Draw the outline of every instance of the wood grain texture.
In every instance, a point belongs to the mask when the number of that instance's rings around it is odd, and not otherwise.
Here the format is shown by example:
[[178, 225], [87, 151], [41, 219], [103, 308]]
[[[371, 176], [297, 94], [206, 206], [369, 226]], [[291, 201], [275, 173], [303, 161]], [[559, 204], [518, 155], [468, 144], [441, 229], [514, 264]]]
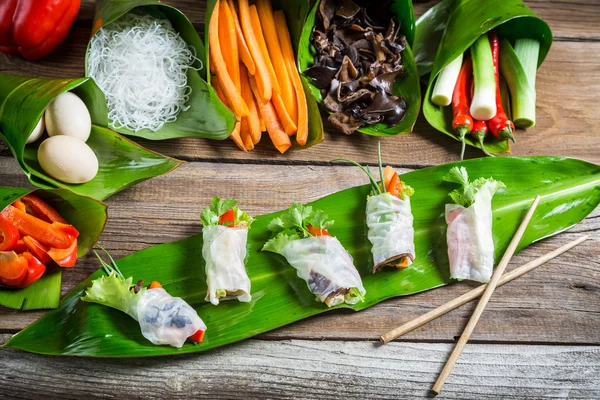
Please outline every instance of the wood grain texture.
[[[370, 342], [320, 342], [295, 340], [276, 342], [250, 340], [240, 344], [198, 355], [154, 359], [120, 360], [98, 359], [91, 362], [87, 359], [44, 357], [11, 350], [0, 351], [0, 397], [28, 399], [51, 398], [107, 398], [130, 399], [138, 398], [277, 399], [398, 399], [427, 397], [429, 389], [450, 349], [448, 344], [394, 343], [383, 346]], [[600, 347], [469, 345], [442, 393], [437, 399], [580, 398], [600, 398]]]
[[[168, 175], [145, 182], [109, 199], [109, 219], [100, 243], [118, 258], [152, 245], [176, 240], [200, 232], [199, 213], [213, 195], [238, 197], [247, 211], [253, 215], [266, 213], [286, 208], [293, 201], [307, 202], [348, 187], [366, 182], [364, 176], [357, 168], [341, 166], [273, 166], [206, 163], [186, 163]], [[498, 289], [473, 336], [474, 341], [600, 344], [600, 286], [597, 281], [600, 274], [600, 208], [569, 232], [534, 245], [517, 255], [509, 268], [521, 265], [578, 237], [580, 232], [591, 232], [592, 239], [535, 271]], [[341, 310], [297, 323], [262, 336], [271, 339], [299, 338], [362, 339], [376, 339], [383, 333], [469, 290], [470, 286], [462, 283], [407, 297], [393, 299], [359, 313]], [[461, 332], [475, 305], [468, 304], [405, 336], [401, 340], [452, 341]], [[0, 310], [0, 332], [15, 332], [38, 318], [42, 312], [23, 313]], [[63, 272], [64, 294], [98, 267], [89, 254], [79, 262], [77, 267]], [[27, 184], [14, 159], [0, 156], [0, 182], [7, 185], [22, 186]], [[293, 177], [294, 184], [283, 184]]]

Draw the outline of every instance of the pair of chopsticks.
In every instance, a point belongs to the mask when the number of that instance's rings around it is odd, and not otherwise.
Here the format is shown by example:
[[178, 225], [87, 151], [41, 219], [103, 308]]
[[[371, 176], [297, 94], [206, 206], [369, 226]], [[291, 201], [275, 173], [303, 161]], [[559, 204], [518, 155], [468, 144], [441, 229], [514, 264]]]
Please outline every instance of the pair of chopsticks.
[[453, 368], [492, 295], [496, 287], [511, 281], [565, 252], [588, 239], [588, 234], [524, 265], [504, 275], [503, 274], [515, 251], [535, 211], [540, 200], [540, 196], [536, 196], [531, 206], [493, 274], [489, 283], [481, 286], [419, 317], [381, 336], [381, 341], [385, 344], [408, 332], [413, 330], [434, 319], [480, 296], [482, 296], [466, 327], [451, 354], [436, 382], [432, 389], [436, 394], [440, 393]]

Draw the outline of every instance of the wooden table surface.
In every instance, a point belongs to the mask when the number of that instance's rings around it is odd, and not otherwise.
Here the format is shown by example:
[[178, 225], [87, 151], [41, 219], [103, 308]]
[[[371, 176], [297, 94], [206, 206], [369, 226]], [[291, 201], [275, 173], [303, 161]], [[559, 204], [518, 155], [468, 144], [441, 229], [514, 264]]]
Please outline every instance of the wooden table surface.
[[[464, 282], [412, 296], [390, 300], [359, 313], [336, 311], [287, 326], [254, 339], [203, 354], [158, 359], [102, 360], [46, 357], [0, 348], [0, 398], [112, 398], [168, 397], [177, 398], [409, 398], [426, 396], [476, 304], [468, 304], [385, 346], [377, 346], [377, 336], [469, 290]], [[581, 223], [565, 233], [531, 246], [514, 257], [509, 269], [520, 265], [588, 232], [593, 239], [496, 291], [440, 398], [600, 398], [600, 208]], [[251, 153], [240, 153], [230, 141], [216, 142], [190, 138], [159, 142], [139, 141], [153, 150], [188, 161], [172, 173], [141, 184], [109, 198], [109, 220], [100, 243], [118, 258], [152, 245], [179, 239], [200, 232], [199, 212], [213, 195], [239, 197], [249, 214], [260, 214], [286, 208], [291, 201], [308, 202], [365, 180], [358, 169], [331, 165], [326, 161], [342, 155], [368, 164], [375, 162], [377, 138], [327, 133], [325, 142], [310, 149], [281, 155], [268, 146], [260, 146]], [[552, 26], [555, 42], [538, 75], [538, 126], [526, 132], [518, 132], [518, 142], [513, 149], [514, 155], [564, 155], [600, 164], [600, 26], [600, 1], [531, 0], [526, 2]], [[85, 50], [94, 13], [94, 1], [82, 0], [82, 10], [65, 43], [49, 58], [36, 63], [0, 56], [0, 72], [52, 77], [82, 77]], [[434, 130], [421, 117], [412, 134], [381, 140], [385, 159], [404, 171], [458, 160], [459, 144]], [[0, 308], [0, 343], [41, 316], [44, 312], [16, 312]], [[28, 187], [28, 182], [6, 147], [0, 143], [0, 185]], [[89, 254], [63, 274], [63, 295], [98, 267]], [[180, 7], [201, 31], [204, 18], [204, 1], [172, 0], [164, 2]], [[418, 16], [436, 2], [414, 4]], [[480, 156], [476, 150], [469, 149], [466, 157]]]

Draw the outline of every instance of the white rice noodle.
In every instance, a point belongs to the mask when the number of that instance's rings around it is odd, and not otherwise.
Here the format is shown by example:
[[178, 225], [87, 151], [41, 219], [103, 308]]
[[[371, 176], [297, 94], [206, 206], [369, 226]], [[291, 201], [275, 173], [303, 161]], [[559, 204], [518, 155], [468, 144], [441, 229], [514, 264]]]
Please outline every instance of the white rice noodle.
[[128, 13], [123, 17], [98, 30], [92, 39], [87, 55], [87, 71], [105, 95], [107, 100], [110, 124], [113, 129], [125, 128], [136, 132], [143, 129], [158, 131], [166, 123], [175, 121], [179, 113], [188, 109], [186, 105], [192, 91], [187, 81], [187, 73], [197, 59], [187, 44], [173, 28], [169, 21], [135, 13]]
[[357, 289], [363, 297], [366, 293], [361, 278], [353, 263], [353, 259], [344, 248], [337, 238], [326, 236], [317, 236], [292, 241], [283, 247], [282, 254], [297, 271], [297, 276], [306, 281], [310, 291], [316, 295], [317, 301], [323, 302], [330, 306], [334, 306], [342, 303], [355, 304], [361, 299], [357, 296], [349, 293], [350, 289]]
[[415, 256], [413, 218], [411, 210], [410, 198], [401, 199], [386, 192], [379, 195], [369, 197], [367, 201], [366, 218], [368, 229], [368, 237], [372, 245], [373, 263], [374, 261], [373, 273], [387, 264], [406, 259], [409, 265], [413, 263]]
[[[241, 302], [251, 302], [250, 287], [251, 283], [246, 271], [244, 261], [246, 254], [246, 249], [248, 232], [248, 228], [232, 228], [220, 225], [203, 227], [203, 247], [202, 252], [206, 265], [207, 284], [208, 288], [206, 300], [217, 306], [220, 300], [236, 298]], [[225, 297], [220, 296], [219, 292], [225, 292]]]
[[139, 300], [137, 304], [137, 319], [140, 325], [143, 336], [155, 345], [169, 345], [177, 348], [181, 348], [187, 339], [199, 330], [206, 331], [207, 327], [200, 318], [195, 310], [182, 299], [173, 297], [160, 287], [153, 289], [148, 289]]
[[466, 208], [456, 204], [446, 204], [445, 212], [447, 225], [447, 243], [451, 277], [455, 279], [464, 279], [485, 283], [490, 281], [494, 265], [494, 243], [492, 233], [492, 214], [491, 201], [497, 187], [495, 182], [487, 182], [479, 189], [471, 206]]

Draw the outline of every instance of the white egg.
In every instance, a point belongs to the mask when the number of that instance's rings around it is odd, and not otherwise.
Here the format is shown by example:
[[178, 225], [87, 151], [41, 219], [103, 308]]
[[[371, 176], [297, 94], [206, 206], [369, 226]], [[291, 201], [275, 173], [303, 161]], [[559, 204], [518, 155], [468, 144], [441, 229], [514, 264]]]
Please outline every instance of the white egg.
[[43, 141], [38, 150], [38, 160], [42, 168], [48, 175], [64, 183], [77, 184], [88, 182], [94, 178], [98, 171], [98, 160], [93, 150], [84, 142], [71, 136], [60, 135], [51, 137]]
[[91, 119], [90, 114], [84, 102], [76, 95], [70, 92], [66, 92], [59, 95], [47, 108], [45, 114], [45, 119], [46, 129], [50, 137], [64, 135], [74, 137], [84, 142], [88, 140], [91, 130]]
[[26, 142], [27, 145], [36, 141], [41, 137], [43, 133], [45, 128], [44, 115], [42, 115], [42, 116], [34, 129], [30, 135]]

